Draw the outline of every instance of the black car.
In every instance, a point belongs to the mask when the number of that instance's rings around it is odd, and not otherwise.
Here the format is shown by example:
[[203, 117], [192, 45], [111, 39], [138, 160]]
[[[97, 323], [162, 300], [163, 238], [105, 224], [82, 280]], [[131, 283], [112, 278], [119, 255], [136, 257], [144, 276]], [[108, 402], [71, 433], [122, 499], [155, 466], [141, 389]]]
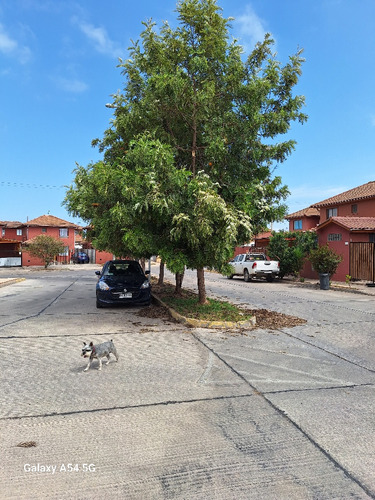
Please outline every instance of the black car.
[[89, 263], [90, 260], [88, 256], [85, 252], [81, 252], [81, 251], [79, 252], [75, 252], [72, 257], [71, 259], [73, 263], [79, 263], [77, 264], [84, 263]]
[[146, 275], [149, 274], [149, 271], [143, 272], [142, 268], [138, 262], [134, 260], [112, 260], [105, 263], [101, 271], [95, 271], [99, 278], [96, 287], [96, 307], [100, 308], [108, 305], [121, 304], [144, 305], [150, 305], [151, 299], [151, 285]]

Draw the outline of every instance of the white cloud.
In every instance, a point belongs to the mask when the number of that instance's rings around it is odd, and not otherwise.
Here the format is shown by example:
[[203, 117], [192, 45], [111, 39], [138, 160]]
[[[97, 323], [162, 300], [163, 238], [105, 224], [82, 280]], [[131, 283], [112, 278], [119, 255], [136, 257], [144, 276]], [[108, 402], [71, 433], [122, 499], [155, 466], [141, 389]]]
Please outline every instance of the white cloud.
[[82, 32], [89, 40], [94, 46], [97, 51], [102, 54], [117, 58], [123, 55], [123, 51], [118, 43], [111, 40], [105, 28], [99, 27], [95, 27], [94, 25], [84, 22], [79, 21], [75, 18], [72, 22], [76, 23]]
[[30, 49], [26, 46], [20, 46], [18, 42], [7, 34], [3, 26], [0, 23], [0, 53], [1, 53], [7, 56], [16, 58], [19, 62], [23, 64], [27, 63], [30, 59], [31, 53]]
[[264, 26], [264, 21], [256, 14], [251, 5], [247, 5], [243, 14], [236, 16], [235, 20], [237, 29], [241, 37], [241, 43], [248, 45], [251, 45], [251, 49], [255, 46], [257, 42], [262, 41], [267, 31]]
[[85, 92], [89, 88], [87, 84], [79, 80], [75, 79], [57, 78], [55, 81], [59, 88], [65, 91], [73, 93], [80, 93]]
[[13, 52], [17, 49], [17, 42], [10, 38], [5, 32], [2, 26], [0, 24], [0, 51], [6, 54], [9, 54]]

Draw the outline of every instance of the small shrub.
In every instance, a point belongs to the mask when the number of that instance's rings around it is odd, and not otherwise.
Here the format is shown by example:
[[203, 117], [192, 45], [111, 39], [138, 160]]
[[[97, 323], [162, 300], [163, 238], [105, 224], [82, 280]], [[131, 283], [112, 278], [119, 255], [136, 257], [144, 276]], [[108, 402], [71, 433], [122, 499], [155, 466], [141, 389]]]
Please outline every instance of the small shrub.
[[331, 276], [335, 274], [339, 265], [343, 259], [343, 257], [339, 255], [327, 245], [323, 245], [311, 251], [309, 255], [309, 259], [315, 271], [320, 274], [328, 273]]

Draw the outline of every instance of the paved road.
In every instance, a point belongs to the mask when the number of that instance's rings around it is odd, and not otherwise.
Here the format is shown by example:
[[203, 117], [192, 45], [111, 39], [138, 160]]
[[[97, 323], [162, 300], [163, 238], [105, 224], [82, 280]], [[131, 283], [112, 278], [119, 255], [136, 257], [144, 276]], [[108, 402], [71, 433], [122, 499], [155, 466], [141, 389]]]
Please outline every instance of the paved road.
[[[188, 329], [167, 319], [140, 317], [136, 308], [96, 310], [94, 298], [95, 277], [92, 266], [76, 266], [73, 270], [28, 272], [25, 281], [0, 288], [1, 391], [0, 396], [1, 455], [0, 478], [3, 485], [0, 498], [19, 498], [242, 499], [294, 499], [375, 498], [374, 457], [374, 411], [375, 351], [373, 330], [375, 297], [338, 292], [303, 289], [280, 283], [230, 281], [213, 274], [207, 274], [207, 287], [211, 295], [223, 296], [255, 308], [264, 307], [306, 318], [308, 324], [278, 331], [250, 330], [241, 332]], [[83, 373], [84, 361], [79, 357], [82, 340], [104, 341], [114, 339], [120, 355], [119, 362]], [[183, 284], [194, 287], [196, 278], [188, 273]], [[16, 445], [35, 441], [36, 446], [27, 448]]]

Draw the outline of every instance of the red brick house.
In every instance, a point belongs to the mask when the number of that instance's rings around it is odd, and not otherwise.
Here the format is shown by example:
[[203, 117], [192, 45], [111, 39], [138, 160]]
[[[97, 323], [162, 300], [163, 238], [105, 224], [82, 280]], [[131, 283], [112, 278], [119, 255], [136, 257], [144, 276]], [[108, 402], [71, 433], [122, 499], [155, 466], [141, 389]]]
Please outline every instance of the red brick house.
[[[291, 214], [286, 217], [289, 222], [290, 231], [301, 230], [316, 230], [319, 245], [327, 244], [344, 258], [332, 279], [339, 281], [345, 281], [347, 274], [356, 279], [373, 280], [375, 269], [375, 180], [314, 204], [306, 209]], [[304, 277], [316, 277], [316, 275], [309, 273], [305, 268]], [[313, 221], [317, 223], [315, 227], [311, 226]], [[298, 219], [298, 227], [294, 224]], [[315, 214], [310, 210], [315, 210]]]
[[[57, 262], [65, 263], [69, 263], [74, 252], [78, 249], [83, 249], [89, 256], [91, 263], [102, 264], [113, 258], [113, 254], [109, 252], [97, 251], [87, 242], [82, 239], [82, 227], [51, 215], [43, 215], [25, 223], [14, 221], [0, 221], [0, 266], [40, 266], [44, 264], [41, 260], [31, 256], [27, 249], [27, 243], [36, 236], [43, 234], [51, 236], [64, 242], [65, 246], [65, 250], [62, 255], [56, 256]], [[21, 257], [21, 247], [22, 249], [22, 260]]]
[[25, 266], [44, 265], [41, 259], [31, 256], [27, 250], [27, 242], [29, 242], [35, 237], [39, 235], [47, 235], [60, 240], [65, 244], [65, 250], [63, 253], [56, 257], [57, 261], [63, 263], [69, 263], [71, 256], [75, 250], [75, 242], [76, 234], [82, 227], [51, 215], [44, 215], [29, 221], [23, 225], [23, 241], [24, 243], [22, 255], [22, 265]]

